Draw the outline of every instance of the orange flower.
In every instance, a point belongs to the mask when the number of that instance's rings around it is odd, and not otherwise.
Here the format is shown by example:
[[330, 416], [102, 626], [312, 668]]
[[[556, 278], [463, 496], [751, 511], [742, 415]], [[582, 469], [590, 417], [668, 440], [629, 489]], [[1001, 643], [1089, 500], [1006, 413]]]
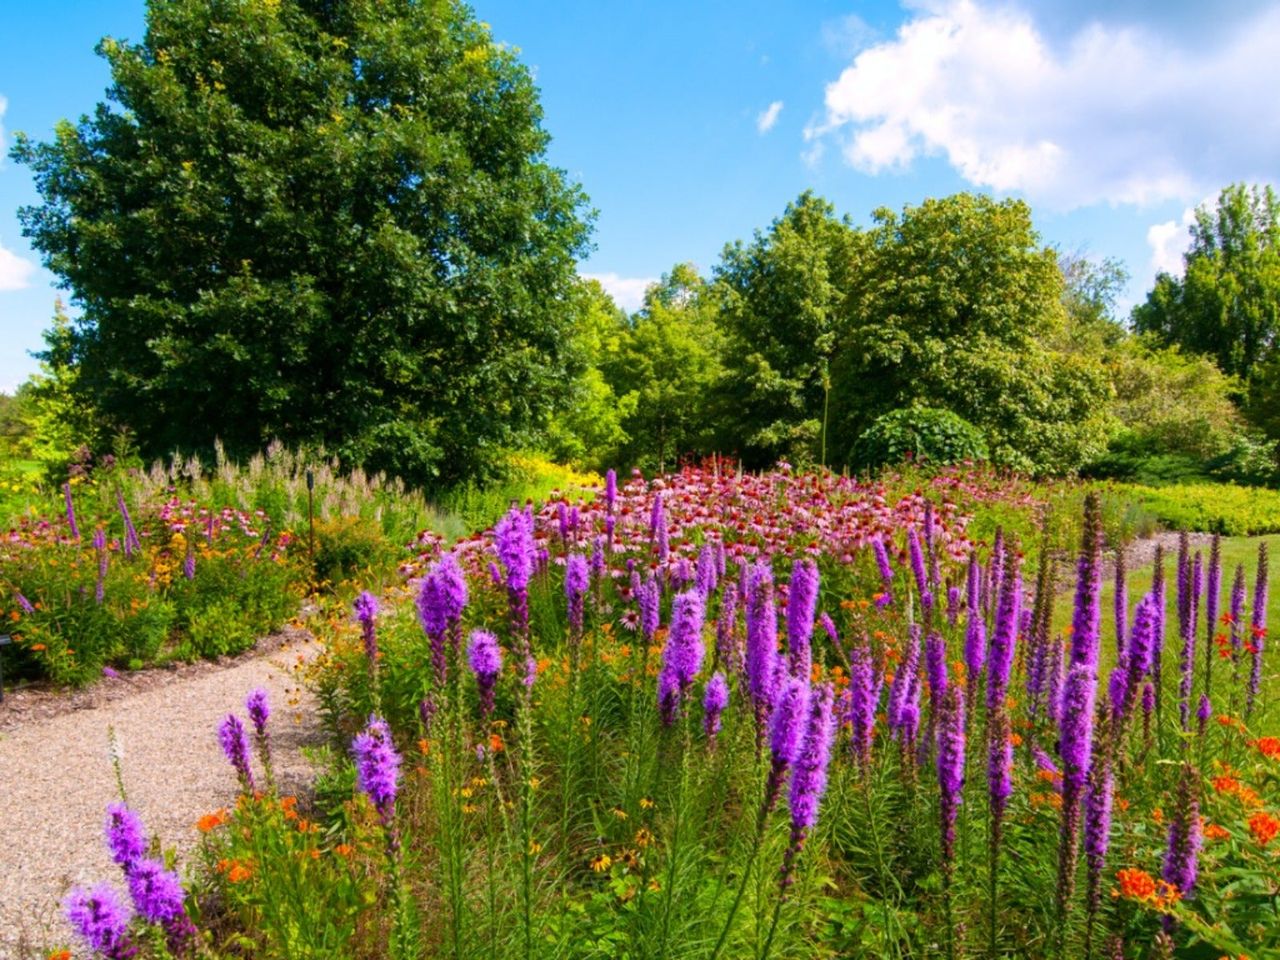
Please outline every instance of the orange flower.
[[1207, 824], [1204, 828], [1204, 835], [1210, 839], [1219, 840], [1229, 839], [1231, 833], [1221, 826], [1216, 824]]
[[1248, 821], [1248, 825], [1251, 832], [1260, 845], [1265, 846], [1280, 833], [1280, 820], [1266, 812], [1257, 812]]
[[71, 952], [68, 950], [62, 950], [60, 951], [55, 951], [48, 954], [47, 960], [71, 960]]
[[243, 881], [251, 877], [253, 872], [251, 865], [243, 864], [236, 861], [227, 874], [229, 882], [235, 884]]
[[1015, 748], [1021, 746], [1023, 742], [1023, 739], [1021, 735], [1017, 733], [1010, 733], [1010, 742]]
[[208, 833], [220, 826], [226, 823], [229, 817], [227, 809], [223, 808], [200, 817], [196, 825], [198, 830], [203, 833]]
[[1239, 781], [1230, 776], [1220, 776], [1212, 779], [1211, 783], [1215, 791], [1219, 793], [1233, 794], [1239, 789], [1240, 785]]
[[1271, 759], [1275, 759], [1280, 760], [1280, 737], [1268, 736], [1259, 738], [1253, 741], [1251, 745], [1255, 747], [1265, 756]]
[[1117, 895], [1136, 900], [1142, 901], [1155, 896], [1156, 890], [1156, 881], [1148, 872], [1136, 868], [1123, 868], [1116, 873], [1119, 884]]
[[1161, 808], [1157, 807], [1152, 812], [1152, 819], [1158, 824], [1163, 824], [1164, 816]]
[[344, 858], [348, 858], [354, 853], [354, 849], [350, 844], [342, 843], [336, 846], [333, 850], [334, 853], [339, 856]]
[[502, 737], [495, 733], [491, 733], [489, 739], [489, 745], [491, 752], [496, 753], [503, 751], [505, 747]]
[[32, 645], [30, 649], [34, 651], [43, 651], [46, 649], [46, 645], [42, 643], [37, 643]]

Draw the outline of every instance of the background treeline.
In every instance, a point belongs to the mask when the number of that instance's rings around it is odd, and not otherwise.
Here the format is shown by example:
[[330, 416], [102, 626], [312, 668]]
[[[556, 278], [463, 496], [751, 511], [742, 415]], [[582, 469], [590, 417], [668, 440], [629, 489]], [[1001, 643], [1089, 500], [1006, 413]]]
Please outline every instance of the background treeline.
[[549, 163], [539, 95], [527, 66], [456, 0], [370, 0], [229, 4], [214, 0], [150, 2], [142, 42], [101, 41], [113, 79], [102, 104], [43, 143], [16, 133], [10, 157], [30, 170], [41, 201], [18, 211], [24, 234], [69, 293], [72, 312], [57, 311], [38, 374], [0, 405], [0, 436], [9, 458], [54, 478], [112, 448], [151, 458], [212, 453], [216, 441], [242, 462], [276, 441], [437, 491], [493, 480], [514, 450], [542, 450], [580, 466], [668, 467], [681, 458], [721, 450], [756, 468], [779, 460], [863, 469], [911, 456], [939, 462], [972, 457], [1032, 473], [1275, 482], [1280, 419], [1280, 360], [1275, 349], [1280, 285], [1280, 214], [1271, 191], [1231, 186], [1197, 220], [1183, 278], [1163, 276], [1127, 326], [1114, 315], [1124, 267], [1046, 248], [1024, 203], [964, 193], [873, 215], [864, 226], [807, 192], [749, 240], [730, 243], [707, 274], [678, 263], [628, 316], [577, 270], [589, 248], [594, 214], [580, 185]]
[[1258, 484], [1275, 481], [1280, 365], [1274, 348], [1280, 281], [1276, 205], [1271, 192], [1234, 186], [1223, 191], [1216, 210], [1201, 210], [1183, 281], [1164, 274], [1128, 325], [1115, 316], [1116, 299], [1128, 276], [1120, 263], [1064, 253], [1041, 244], [1025, 202], [968, 194], [932, 199], [899, 212], [877, 209], [864, 229], [809, 192], [748, 241], [729, 243], [707, 277], [680, 263], [648, 290], [642, 309], [628, 316], [596, 284], [586, 282], [578, 345], [584, 365], [570, 408], [553, 420], [549, 435], [555, 453], [587, 465], [621, 463], [662, 468], [683, 455], [732, 450], [756, 468], [779, 460], [863, 469], [910, 455], [942, 461], [974, 457], [1035, 474], [1086, 473], [1151, 481], [1214, 477]]

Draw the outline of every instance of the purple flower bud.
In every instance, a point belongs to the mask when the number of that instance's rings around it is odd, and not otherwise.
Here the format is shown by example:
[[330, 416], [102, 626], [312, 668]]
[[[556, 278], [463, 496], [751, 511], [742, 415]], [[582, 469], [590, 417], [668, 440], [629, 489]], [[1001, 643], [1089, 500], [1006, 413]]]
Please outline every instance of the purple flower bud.
[[770, 717], [769, 726], [770, 748], [775, 766], [787, 767], [794, 763], [799, 753], [808, 720], [810, 689], [807, 679], [792, 677], [784, 682], [778, 694], [777, 701]]
[[101, 954], [109, 960], [127, 960], [138, 952], [129, 939], [128, 928], [130, 917], [127, 909], [110, 886], [104, 883], [89, 891], [79, 888], [72, 891], [65, 903], [66, 915], [72, 927], [90, 951]]
[[564, 588], [568, 605], [568, 615], [571, 635], [574, 639], [581, 635], [583, 627], [585, 597], [590, 585], [590, 575], [587, 561], [581, 554], [573, 553], [567, 557]]
[[793, 565], [786, 612], [790, 671], [794, 675], [809, 678], [811, 664], [811, 641], [818, 596], [820, 578], [817, 566], [812, 560], [800, 559]]
[[659, 684], [662, 715], [665, 723], [672, 723], [678, 710], [680, 700], [700, 670], [704, 652], [701, 633], [705, 617], [705, 598], [696, 588], [677, 595], [673, 604], [672, 623], [664, 649]]
[[105, 830], [107, 846], [114, 862], [127, 870], [146, 855], [147, 843], [143, 826], [139, 818], [122, 803], [111, 803], [107, 808], [107, 817]]
[[936, 768], [940, 790], [940, 810], [943, 860], [946, 865], [954, 860], [955, 832], [958, 810], [961, 803], [965, 778], [965, 691], [960, 685], [951, 685], [941, 703], [941, 710], [936, 729]]
[[746, 645], [745, 666], [750, 694], [759, 711], [772, 709], [776, 695], [777, 623], [773, 597], [772, 571], [767, 561], [752, 566], [747, 570], [745, 581], [747, 590], [746, 605]]
[[642, 584], [638, 592], [638, 599], [640, 611], [641, 629], [646, 643], [653, 643], [660, 624], [660, 588], [656, 579], [651, 577]]
[[248, 696], [246, 700], [246, 709], [256, 732], [259, 737], [265, 738], [267, 725], [270, 714], [268, 691], [264, 688], [259, 687], [254, 689]]
[[708, 682], [704, 693], [703, 704], [704, 713], [703, 724], [706, 735], [710, 738], [714, 738], [721, 729], [721, 716], [729, 701], [729, 689], [724, 673], [716, 672]]
[[468, 659], [470, 667], [476, 678], [480, 696], [482, 717], [490, 716], [494, 706], [494, 690], [502, 665], [502, 653], [496, 637], [490, 632], [476, 629], [472, 632], [468, 650]]
[[72, 497], [70, 483], [64, 483], [63, 487], [66, 517], [72, 538], [78, 542], [80, 539], [80, 532], [77, 524], [73, 498]]
[[378, 598], [366, 589], [354, 600], [354, 608], [357, 619], [361, 625], [366, 657], [371, 665], [376, 663], [378, 653], [375, 620], [379, 607]]
[[820, 803], [827, 784], [827, 772], [830, 756], [830, 747], [834, 731], [833, 690], [830, 684], [822, 684], [812, 702], [802, 745], [794, 764], [790, 787], [789, 803], [794, 841], [809, 831], [816, 825]]
[[222, 722], [218, 731], [220, 742], [225, 756], [236, 772], [241, 781], [243, 788], [250, 792], [254, 791], [254, 782], [249, 761], [249, 743], [247, 734], [241, 720], [235, 714], [228, 714]]
[[389, 728], [384, 720], [372, 715], [364, 731], [356, 735], [352, 742], [352, 752], [355, 760], [358, 786], [370, 799], [385, 825], [389, 827], [393, 823], [395, 801], [398, 789], [401, 758], [394, 746]]
[[922, 609], [927, 611], [933, 607], [933, 596], [929, 586], [924, 558], [919, 538], [914, 527], [909, 527], [908, 532], [908, 548], [913, 574], [915, 578]]
[[819, 615], [818, 622], [828, 636], [833, 645], [839, 646], [839, 636], [837, 628], [830, 615], [824, 611]]

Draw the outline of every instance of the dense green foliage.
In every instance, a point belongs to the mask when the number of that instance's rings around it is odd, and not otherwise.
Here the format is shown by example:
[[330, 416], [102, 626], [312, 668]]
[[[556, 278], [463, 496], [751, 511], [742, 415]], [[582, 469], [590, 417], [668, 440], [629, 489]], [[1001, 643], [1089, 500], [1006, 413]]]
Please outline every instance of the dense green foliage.
[[71, 330], [76, 393], [93, 399], [111, 425], [131, 427], [147, 455], [209, 446], [217, 436], [236, 454], [248, 455], [272, 439], [325, 444], [349, 463], [439, 482], [474, 475], [493, 448], [541, 419], [564, 394], [577, 256], [585, 246], [584, 195], [543, 159], [548, 140], [529, 71], [455, 0], [330, 3], [175, 0], [150, 3], [143, 43], [101, 42], [113, 79], [108, 101], [76, 126], [64, 122], [48, 144], [17, 137], [12, 156], [31, 168], [44, 203], [20, 211], [26, 233], [83, 311]]
[[983, 436], [972, 424], [948, 410], [921, 406], [901, 409], [878, 417], [859, 438], [850, 457], [850, 462], [860, 469], [881, 467], [909, 460], [939, 465], [948, 465], [967, 460], [976, 461], [987, 459], [988, 452]]

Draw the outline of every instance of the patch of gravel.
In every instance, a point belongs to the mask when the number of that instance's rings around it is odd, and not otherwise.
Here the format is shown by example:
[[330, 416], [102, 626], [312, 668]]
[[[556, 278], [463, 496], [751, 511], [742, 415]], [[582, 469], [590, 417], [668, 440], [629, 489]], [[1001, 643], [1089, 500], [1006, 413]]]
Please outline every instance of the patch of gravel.
[[[1163, 547], [1165, 560], [1165, 577], [1176, 577], [1176, 566], [1180, 536], [1179, 532], [1160, 532], [1149, 537], [1134, 540], [1125, 545], [1125, 570], [1132, 571], [1153, 564], [1157, 546]], [[1068, 593], [1076, 589], [1075, 554], [1055, 554], [1056, 594]], [[1212, 541], [1212, 535], [1204, 533], [1189, 533], [1189, 544], [1193, 555], [1198, 549], [1206, 554]], [[1104, 550], [1102, 566], [1102, 581], [1108, 583], [1115, 578], [1115, 551]], [[1030, 577], [1033, 584], [1035, 575], [1034, 570], [1023, 577]]]
[[218, 745], [215, 728], [228, 711], [242, 713], [245, 695], [257, 685], [268, 689], [272, 706], [273, 761], [282, 793], [308, 792], [313, 772], [301, 749], [323, 741], [312, 699], [301, 680], [300, 667], [320, 649], [307, 631], [294, 626], [235, 659], [125, 674], [73, 693], [31, 689], [8, 695], [0, 706], [0, 959], [43, 958], [48, 945], [72, 946], [70, 932], [61, 915], [61, 900], [72, 886], [109, 880], [124, 892], [119, 868], [111, 862], [103, 842], [105, 807], [118, 797], [108, 749], [108, 728], [113, 728], [123, 756], [124, 782], [130, 805], [165, 848], [176, 847], [180, 871], [188, 867], [199, 836], [194, 823], [205, 812], [234, 803], [238, 784]]

